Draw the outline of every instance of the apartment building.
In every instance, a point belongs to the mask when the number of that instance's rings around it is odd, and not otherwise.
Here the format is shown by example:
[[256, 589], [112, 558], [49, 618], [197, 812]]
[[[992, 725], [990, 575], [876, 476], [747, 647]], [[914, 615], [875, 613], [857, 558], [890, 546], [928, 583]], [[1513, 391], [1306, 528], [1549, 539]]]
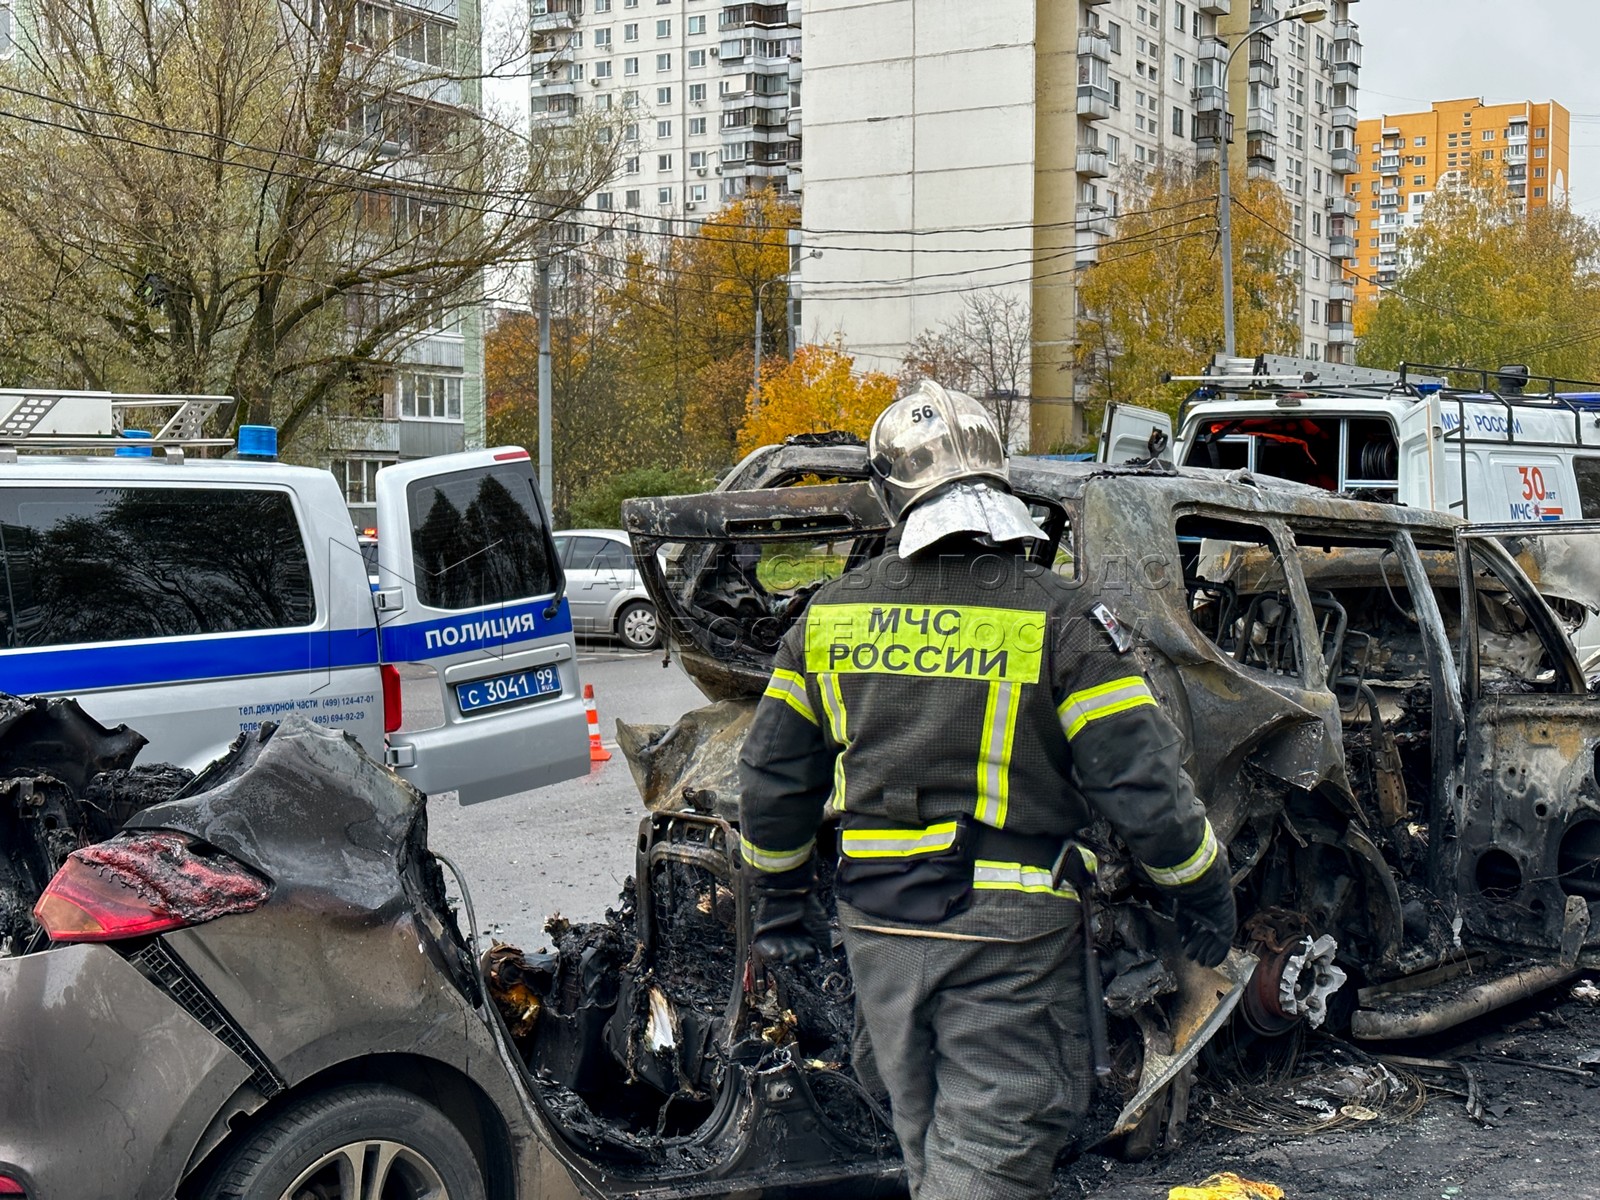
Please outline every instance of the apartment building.
[[798, 71], [800, 2], [723, 4], [712, 0], [532, 0], [533, 72], [531, 102], [534, 123], [564, 122], [583, 112], [616, 112], [625, 142], [620, 175], [592, 197], [574, 239], [678, 233], [735, 197], [766, 187], [782, 194], [800, 190]]
[[1294, 209], [1294, 263], [1302, 288], [1303, 353], [1341, 360], [1350, 340], [1334, 267], [1343, 172], [1354, 169], [1355, 95], [1361, 43], [1346, 0], [1331, 0], [1316, 26], [1290, 20], [1249, 35], [1289, 11], [1283, 0], [1074, 0], [993, 0], [980, 8], [947, 0], [811, 0], [802, 37], [806, 94], [805, 240], [822, 255], [802, 261], [807, 340], [841, 337], [862, 366], [895, 371], [912, 339], [950, 318], [976, 289], [1009, 290], [1033, 307], [1031, 442], [1038, 449], [1083, 439], [1082, 399], [1072, 375], [1077, 279], [1100, 258], [1121, 209], [1142, 185], [1143, 172], [1174, 159], [1215, 161], [1223, 129], [1233, 129], [1230, 164], [1239, 175], [1261, 174], [1282, 184]]
[[[483, 310], [479, 297], [441, 297], [424, 324], [406, 335], [394, 367], [364, 415], [328, 419], [327, 465], [341, 482], [354, 524], [363, 528], [376, 524], [374, 478], [378, 469], [391, 463], [484, 446], [487, 435], [483, 385]], [[481, 105], [482, 58], [480, 0], [430, 0], [426, 6], [363, 0], [361, 15], [374, 45], [381, 46], [402, 65], [415, 64], [419, 76], [430, 76], [425, 98], [431, 105], [475, 109]], [[429, 201], [413, 198], [417, 221], [427, 222]], [[382, 296], [364, 298], [364, 303], [382, 305]]]
[[1472, 166], [1490, 166], [1502, 174], [1512, 195], [1530, 212], [1561, 201], [1566, 195], [1570, 161], [1570, 113], [1555, 100], [1486, 105], [1478, 98], [1434, 102], [1429, 110], [1362, 120], [1356, 130], [1358, 169], [1346, 179], [1356, 250], [1349, 266], [1354, 295], [1363, 304], [1379, 300], [1383, 286], [1393, 282], [1403, 261], [1399, 241], [1407, 228], [1422, 222], [1431, 193], [1442, 184], [1461, 181]]

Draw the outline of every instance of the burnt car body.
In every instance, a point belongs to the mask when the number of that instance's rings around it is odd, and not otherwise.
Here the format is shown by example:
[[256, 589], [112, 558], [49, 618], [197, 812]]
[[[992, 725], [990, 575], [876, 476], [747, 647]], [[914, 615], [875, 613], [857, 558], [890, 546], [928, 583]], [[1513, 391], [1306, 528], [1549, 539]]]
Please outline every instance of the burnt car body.
[[[1135, 656], [1185, 739], [1189, 771], [1218, 831], [1230, 845], [1241, 918], [1240, 947], [1217, 974], [1182, 962], [1160, 899], [1105, 827], [1087, 832], [1101, 859], [1095, 926], [1111, 1023], [1116, 1117], [1106, 1128], [1128, 1152], [1148, 1151], [1197, 1051], [1233, 1015], [1257, 1038], [1320, 1023], [1368, 1040], [1424, 1036], [1564, 980], [1600, 960], [1589, 904], [1600, 895], [1600, 709], [1566, 633], [1600, 598], [1588, 585], [1600, 554], [1600, 526], [1472, 528], [1440, 513], [1349, 500], [1301, 485], [1234, 472], [1012, 460], [1012, 484], [1057, 543], [1034, 557], [1104, 603], [1136, 638]], [[627, 502], [623, 515], [682, 664], [714, 703], [670, 729], [620, 730], [648, 806], [663, 813], [689, 811], [721, 828], [737, 822], [736, 753], [777, 644], [819, 582], [881, 553], [887, 522], [866, 480], [864, 448], [825, 437], [756, 452], [714, 494]]]
[[[738, 861], [736, 756], [775, 648], [819, 582], [881, 552], [887, 521], [865, 478], [865, 449], [844, 439], [814, 439], [756, 452], [712, 494], [629, 502], [626, 523], [677, 655], [712, 702], [669, 727], [619, 730], [648, 811], [640, 827], [636, 878], [604, 922], [553, 925], [548, 953], [496, 946], [475, 963], [427, 844], [422, 798], [337, 735], [299, 723], [248, 738], [200, 778], [134, 786], [127, 774], [139, 741], [57, 706], [0, 712], [0, 1069], [0, 1171], [32, 1198], [235, 1196], [253, 1161], [322, 1172], [308, 1185], [264, 1189], [284, 1197], [357, 1195], [351, 1163], [397, 1162], [396, 1188], [459, 1197], [539, 1198], [891, 1192], [901, 1184], [898, 1155], [869, 1064], [851, 1062], [852, 985], [841, 949], [808, 966], [755, 973], [748, 964], [749, 912]], [[1015, 461], [1012, 480], [1052, 538], [1035, 562], [1099, 596], [1136, 637], [1135, 655], [1188, 743], [1190, 773], [1231, 853], [1242, 918], [1239, 950], [1215, 973], [1185, 963], [1160, 898], [1105, 829], [1085, 832], [1101, 855], [1096, 920], [1113, 1066], [1092, 1133], [1128, 1153], [1147, 1153], [1179, 1119], [1196, 1060], [1225, 1025], [1265, 1038], [1318, 1022], [1376, 1039], [1428, 1033], [1600, 962], [1588, 904], [1600, 894], [1600, 714], [1563, 629], [1572, 619], [1539, 594], [1594, 563], [1593, 528], [1467, 532], [1448, 516], [1352, 501], [1240, 474]], [[237, 864], [262, 886], [248, 908], [211, 907], [186, 927], [101, 944], [45, 945], [25, 914], [47, 879], [75, 855], [105, 872], [151, 837], [175, 838], [204, 864]], [[421, 1107], [448, 1128], [428, 1139], [396, 1126], [311, 1139], [327, 1105], [380, 1096]], [[831, 904], [826, 829], [819, 884]]]

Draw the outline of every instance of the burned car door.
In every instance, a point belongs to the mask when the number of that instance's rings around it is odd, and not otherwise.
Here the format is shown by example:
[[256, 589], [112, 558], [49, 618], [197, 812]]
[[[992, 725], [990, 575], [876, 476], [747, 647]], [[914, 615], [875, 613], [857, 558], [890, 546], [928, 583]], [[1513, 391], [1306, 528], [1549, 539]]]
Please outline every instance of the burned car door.
[[1600, 788], [1596, 779], [1600, 749], [1600, 697], [1586, 679], [1563, 618], [1544, 597], [1570, 594], [1593, 602], [1592, 582], [1600, 572], [1600, 523], [1573, 523], [1546, 527], [1474, 527], [1458, 533], [1462, 626], [1459, 656], [1467, 712], [1459, 825], [1451, 862], [1466, 928], [1506, 945], [1573, 960], [1580, 946], [1600, 945], [1600, 930], [1590, 930], [1589, 904], [1600, 897]]

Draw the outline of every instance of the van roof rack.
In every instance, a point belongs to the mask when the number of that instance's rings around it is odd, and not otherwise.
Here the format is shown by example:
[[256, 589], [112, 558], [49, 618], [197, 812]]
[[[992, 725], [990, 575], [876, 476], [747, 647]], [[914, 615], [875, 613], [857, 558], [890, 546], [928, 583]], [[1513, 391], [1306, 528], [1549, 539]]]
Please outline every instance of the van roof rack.
[[1403, 392], [1414, 395], [1419, 384], [1445, 382], [1414, 376], [1409, 379], [1400, 372], [1284, 355], [1262, 354], [1253, 358], [1218, 354], [1200, 375], [1165, 375], [1164, 382], [1195, 383], [1201, 392], [1313, 392], [1334, 395], [1380, 396]]
[[[157, 448], [168, 461], [182, 462], [185, 449], [234, 446], [234, 439], [202, 437], [203, 424], [223, 406], [234, 402], [230, 396], [158, 394], [0, 388], [0, 459], [16, 462], [17, 450], [138, 448], [152, 455]], [[172, 409], [157, 432], [130, 436], [124, 425], [128, 412], [154, 409]]]

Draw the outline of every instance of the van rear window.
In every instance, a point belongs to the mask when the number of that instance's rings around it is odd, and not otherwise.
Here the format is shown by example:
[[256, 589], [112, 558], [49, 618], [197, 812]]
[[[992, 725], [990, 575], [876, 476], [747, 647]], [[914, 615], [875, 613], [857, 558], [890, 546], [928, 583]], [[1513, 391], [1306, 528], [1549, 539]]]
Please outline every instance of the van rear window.
[[510, 464], [422, 479], [409, 485], [408, 500], [412, 531], [413, 566], [419, 600], [429, 607], [460, 610], [511, 602], [551, 594], [556, 588], [555, 554], [538, 506], [531, 474]]
[[288, 495], [279, 491], [183, 487], [133, 488], [34, 487], [0, 489], [0, 556], [6, 589], [0, 595], [0, 646], [6, 649], [301, 627], [316, 618], [311, 571], [300, 527]]

